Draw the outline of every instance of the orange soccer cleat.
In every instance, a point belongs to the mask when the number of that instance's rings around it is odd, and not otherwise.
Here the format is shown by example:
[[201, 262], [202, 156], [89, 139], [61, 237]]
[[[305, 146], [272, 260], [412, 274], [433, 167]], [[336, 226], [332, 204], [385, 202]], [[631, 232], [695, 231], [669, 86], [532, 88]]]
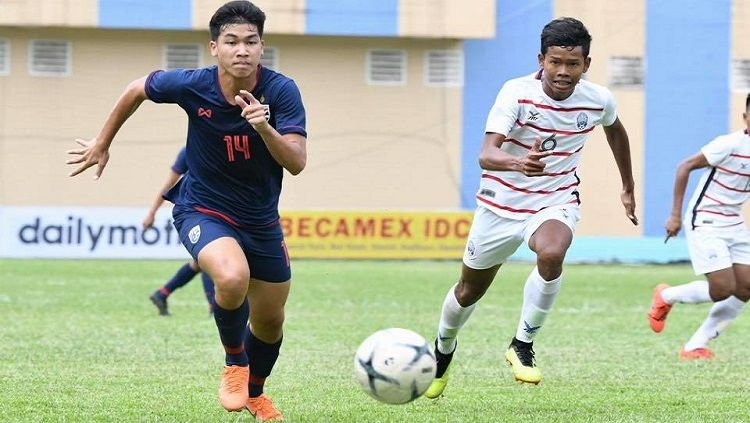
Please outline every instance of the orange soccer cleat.
[[219, 397], [221, 405], [228, 411], [241, 411], [246, 405], [248, 394], [249, 366], [243, 366], [232, 365], [225, 366], [219, 389]]
[[710, 349], [706, 348], [699, 348], [692, 350], [686, 351], [684, 348], [680, 350], [680, 359], [685, 361], [694, 360], [712, 360], [714, 357], [714, 353]]
[[651, 308], [648, 314], [648, 318], [651, 329], [655, 332], [658, 333], [663, 330], [667, 316], [672, 307], [672, 306], [664, 301], [661, 294], [664, 289], [671, 287], [667, 284], [659, 284], [654, 288]]
[[252, 415], [259, 421], [283, 421], [283, 415], [275, 406], [271, 398], [262, 393], [259, 397], [247, 398], [245, 406]]

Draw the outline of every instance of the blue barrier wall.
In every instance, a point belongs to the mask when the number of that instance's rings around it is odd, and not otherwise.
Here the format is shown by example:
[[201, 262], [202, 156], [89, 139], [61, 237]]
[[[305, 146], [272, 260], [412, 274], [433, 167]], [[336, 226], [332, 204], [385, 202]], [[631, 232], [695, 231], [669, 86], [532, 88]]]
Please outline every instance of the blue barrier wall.
[[99, 26], [103, 28], [184, 29], [192, 29], [192, 0], [161, 0], [157, 1], [147, 0], [99, 0], [98, 9], [98, 18]]
[[465, 80], [463, 98], [462, 163], [461, 178], [461, 208], [472, 209], [476, 206], [475, 196], [481, 172], [477, 162], [483, 136], [487, 115], [501, 86], [506, 80], [533, 73], [538, 68], [537, 57], [540, 47], [540, 36], [543, 26], [552, 19], [553, 4], [551, 0], [537, 0], [522, 2], [511, 0], [498, 0], [496, 10], [496, 38], [491, 40], [470, 40], [465, 42]]
[[306, 21], [306, 34], [317, 35], [385, 36], [397, 36], [399, 15], [398, 0], [385, 0], [361, 2], [355, 2], [348, 0], [307, 0], [306, 5], [307, 10]]
[[[672, 208], [672, 191], [676, 167], [685, 158], [698, 152], [701, 147], [715, 137], [729, 132], [729, 65], [731, 61], [731, 0], [647, 0], [646, 26], [645, 147], [645, 161], [644, 236], [661, 236], [664, 232], [664, 224]], [[692, 175], [685, 202], [689, 199], [698, 177]]]

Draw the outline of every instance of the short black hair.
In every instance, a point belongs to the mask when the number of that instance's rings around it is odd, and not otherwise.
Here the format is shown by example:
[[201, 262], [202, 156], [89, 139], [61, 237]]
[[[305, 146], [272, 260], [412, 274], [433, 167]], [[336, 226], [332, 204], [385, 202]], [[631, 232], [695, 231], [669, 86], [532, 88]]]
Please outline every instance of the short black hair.
[[588, 57], [592, 38], [587, 29], [581, 21], [571, 17], [562, 17], [549, 22], [543, 29], [541, 35], [541, 54], [545, 55], [549, 47], [560, 46], [571, 48], [578, 46], [582, 47], [584, 57]]
[[263, 37], [264, 24], [266, 16], [262, 10], [254, 4], [248, 1], [241, 0], [227, 2], [217, 10], [212, 17], [209, 24], [210, 35], [212, 41], [216, 41], [222, 31], [227, 25], [240, 24], [252, 24], [256, 26], [260, 37]]
[[750, 112], [750, 95], [749, 93], [746, 99], [746, 111], [749, 112]]

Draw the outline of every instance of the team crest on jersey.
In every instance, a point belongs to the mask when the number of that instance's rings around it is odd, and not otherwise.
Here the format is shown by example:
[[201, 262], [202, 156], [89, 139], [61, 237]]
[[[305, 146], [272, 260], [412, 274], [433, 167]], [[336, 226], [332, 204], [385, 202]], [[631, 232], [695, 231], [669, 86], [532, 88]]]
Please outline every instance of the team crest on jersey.
[[582, 112], [577, 115], [576, 120], [576, 125], [579, 130], [582, 130], [586, 128], [588, 124], [588, 116], [586, 113]]
[[265, 119], [268, 121], [270, 121], [271, 116], [270, 107], [269, 105], [264, 104], [262, 105], [265, 111]]
[[190, 230], [188, 235], [189, 239], [192, 244], [196, 244], [198, 241], [201, 235], [201, 229], [199, 225], [196, 225]]
[[529, 121], [533, 122], [538, 121], [541, 116], [541, 113], [537, 111], [533, 110], [529, 110], [527, 118], [527, 121]]
[[476, 252], [476, 247], [473, 241], [471, 240], [469, 240], [467, 244], [467, 253], [470, 259], [471, 257], [471, 259], [475, 258]]

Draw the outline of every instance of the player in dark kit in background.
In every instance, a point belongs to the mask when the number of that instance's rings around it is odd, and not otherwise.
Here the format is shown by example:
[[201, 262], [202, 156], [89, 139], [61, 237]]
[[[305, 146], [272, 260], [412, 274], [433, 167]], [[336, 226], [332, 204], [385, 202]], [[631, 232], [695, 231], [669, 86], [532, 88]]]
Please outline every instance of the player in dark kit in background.
[[[192, 259], [184, 265], [172, 276], [168, 282], [151, 294], [149, 298], [153, 304], [158, 308], [159, 315], [164, 316], [170, 315], [168, 308], [167, 299], [176, 289], [180, 288], [190, 282], [201, 270], [196, 261]], [[168, 177], [164, 185], [156, 197], [149, 211], [142, 224], [144, 230], [153, 226], [156, 212], [164, 201], [163, 195], [175, 185], [184, 174], [188, 171], [187, 162], [185, 156], [185, 150], [184, 146], [179, 152], [177, 158], [172, 166]], [[213, 315], [214, 305], [214, 283], [205, 272], [201, 274], [204, 292], [209, 306], [209, 313]]]
[[295, 176], [306, 166], [305, 112], [296, 83], [283, 75], [260, 66], [265, 13], [248, 1], [232, 1], [219, 8], [210, 20], [210, 52], [217, 60], [217, 66], [192, 70], [156, 71], [131, 83], [120, 97], [97, 137], [90, 141], [76, 140], [83, 147], [68, 152], [76, 156], [67, 163], [80, 165], [70, 173], [76, 175], [97, 164], [94, 178], [100, 176], [109, 158], [108, 150], [119, 128], [144, 100], [177, 104], [188, 114], [187, 159], [189, 171], [164, 197], [175, 203], [173, 214], [182, 242], [203, 271], [214, 280], [216, 289], [215, 319], [225, 352], [226, 363], [219, 391], [220, 402], [229, 412], [247, 409], [259, 420], [282, 420], [282, 415], [263, 390], [265, 380], [276, 361], [282, 341], [284, 306], [290, 290], [291, 268], [279, 222], [278, 205], [284, 168]]

